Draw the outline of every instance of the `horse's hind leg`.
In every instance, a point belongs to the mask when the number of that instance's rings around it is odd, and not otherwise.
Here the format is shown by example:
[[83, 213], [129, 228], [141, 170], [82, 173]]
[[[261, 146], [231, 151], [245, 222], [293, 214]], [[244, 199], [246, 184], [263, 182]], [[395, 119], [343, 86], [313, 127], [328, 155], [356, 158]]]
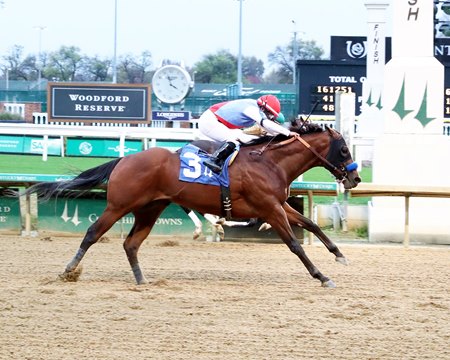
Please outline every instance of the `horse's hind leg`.
[[125, 240], [123, 245], [137, 284], [144, 284], [148, 283], [139, 264], [137, 255], [139, 248], [150, 232], [161, 213], [167, 207], [170, 202], [168, 201], [158, 201], [150, 204], [133, 212], [135, 219], [134, 224], [126, 239]]
[[121, 212], [114, 211], [107, 207], [103, 214], [99, 218], [96, 222], [89, 227], [84, 237], [76, 254], [66, 267], [64, 274], [62, 274], [63, 277], [69, 273], [75, 270], [81, 261], [87, 251], [90, 247], [98, 241], [98, 239], [112, 227], [116, 221], [120, 219], [125, 214]]
[[313, 233], [325, 246], [328, 250], [336, 256], [336, 261], [344, 265], [348, 265], [348, 261], [338, 248], [336, 244], [331, 241], [323, 232], [318, 225], [309, 219], [292, 208], [288, 203], [284, 203], [283, 208], [285, 211], [288, 218], [290, 224], [298, 225], [302, 227], [306, 230]]

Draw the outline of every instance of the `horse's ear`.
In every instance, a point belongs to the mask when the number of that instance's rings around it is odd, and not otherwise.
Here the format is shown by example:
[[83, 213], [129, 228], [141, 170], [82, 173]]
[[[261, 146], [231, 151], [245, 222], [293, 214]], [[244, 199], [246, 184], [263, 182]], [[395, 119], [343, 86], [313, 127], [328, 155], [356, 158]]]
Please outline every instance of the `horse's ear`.
[[289, 130], [292, 131], [296, 131], [299, 127], [299, 122], [296, 118], [292, 118], [290, 121], [290, 123]]
[[330, 127], [326, 125], [326, 129], [331, 137], [332, 137], [336, 138], [340, 136], [340, 133], [336, 130], [335, 129]]

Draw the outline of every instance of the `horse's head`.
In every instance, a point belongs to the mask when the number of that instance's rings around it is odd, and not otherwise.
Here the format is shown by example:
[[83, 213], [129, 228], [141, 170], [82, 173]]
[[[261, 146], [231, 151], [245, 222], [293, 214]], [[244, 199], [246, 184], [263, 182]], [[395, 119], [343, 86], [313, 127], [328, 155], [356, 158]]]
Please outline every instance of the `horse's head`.
[[[326, 132], [329, 136], [329, 142], [327, 154], [325, 158], [314, 150], [310, 149], [322, 162], [322, 165], [326, 168], [343, 184], [345, 189], [350, 189], [356, 187], [361, 180], [361, 179], [357, 170], [357, 164], [353, 162], [350, 150], [341, 134], [327, 126], [325, 130], [319, 125], [302, 119], [292, 121], [291, 124], [290, 130], [298, 133], [301, 135], [315, 133], [322, 133]], [[304, 145], [308, 147], [310, 145]]]
[[326, 130], [329, 134], [331, 139], [329, 148], [326, 159], [333, 167], [333, 169], [329, 169], [333, 174], [337, 180], [341, 181], [345, 189], [350, 189], [355, 187], [362, 181], [357, 170], [357, 164], [353, 161], [350, 150], [341, 134], [327, 126]]

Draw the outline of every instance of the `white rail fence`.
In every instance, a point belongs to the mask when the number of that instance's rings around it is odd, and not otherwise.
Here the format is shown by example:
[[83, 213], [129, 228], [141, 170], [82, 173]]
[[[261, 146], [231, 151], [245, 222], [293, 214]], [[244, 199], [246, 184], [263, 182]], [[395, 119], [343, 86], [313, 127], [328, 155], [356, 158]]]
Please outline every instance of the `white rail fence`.
[[[162, 128], [166, 128], [168, 121], [154, 120], [149, 124], [138, 124], [137, 126], [126, 123], [92, 123], [93, 126], [112, 127], [141, 127]], [[40, 125], [62, 125], [81, 126], [85, 126], [85, 123], [81, 122], [55, 122], [49, 123], [47, 117], [47, 113], [33, 113], [33, 123]], [[335, 124], [334, 120], [330, 119], [331, 120], [321, 120], [313, 121], [323, 127], [328, 126], [334, 128]], [[450, 123], [443, 123], [443, 135], [450, 136]], [[192, 128], [198, 128], [197, 120], [193, 119], [189, 121], [192, 125]], [[180, 121], [173, 121], [174, 125], [173, 127], [176, 128], [180, 127]], [[358, 125], [359, 124], [355, 123], [355, 135], [358, 131]]]
[[[43, 136], [43, 160], [47, 159], [47, 149], [49, 137], [61, 137], [61, 153], [64, 157], [64, 138], [74, 136], [86, 137], [115, 138], [119, 139], [119, 156], [124, 156], [125, 152], [125, 139], [141, 139], [143, 142], [143, 148], [146, 149], [156, 146], [157, 140], [170, 140], [191, 141], [198, 138], [198, 126], [196, 120], [189, 121], [189, 127], [181, 127], [181, 121], [174, 121], [171, 123], [172, 127], [167, 127], [168, 121], [154, 121], [150, 124], [140, 124], [140, 126], [133, 126], [128, 123], [101, 123], [87, 124], [80, 122], [48, 123], [47, 113], [33, 113], [33, 125], [26, 123], [0, 123], [0, 134], [9, 135], [15, 135], [19, 134], [39, 136]], [[355, 124], [355, 133], [352, 141], [353, 145], [353, 152], [355, 161], [361, 164], [366, 161], [371, 162], [372, 158], [373, 141], [374, 139], [358, 137], [358, 131], [357, 124]], [[335, 127], [335, 120], [315, 120], [314, 122], [319, 124], [323, 127], [327, 126]], [[444, 135], [450, 136], [450, 123], [444, 123], [443, 130]]]
[[61, 155], [64, 156], [64, 137], [87, 137], [110, 138], [115, 138], [119, 139], [119, 157], [125, 156], [125, 139], [138, 139], [142, 140], [144, 149], [156, 146], [158, 140], [175, 140], [188, 142], [197, 139], [197, 129], [187, 128], [163, 128], [141, 127], [109, 127], [92, 125], [92, 126], [54, 125], [31, 125], [27, 123], [0, 123], [0, 134], [5, 135], [14, 135], [43, 136], [43, 160], [46, 161], [48, 156], [49, 137], [59, 137], [61, 140]]
[[[88, 126], [113, 127], [140, 127], [148, 128], [146, 127], [157, 128], [166, 128], [169, 121], [161, 120], [152, 120], [151, 124], [143, 123], [145, 124], [136, 124], [138, 125], [127, 123], [115, 123], [95, 122], [88, 124], [81, 122], [70, 121], [64, 122], [48, 122], [47, 113], [33, 113], [33, 123], [37, 125], [59, 125], [82, 126]], [[179, 128], [181, 122], [187, 122], [185, 121], [178, 121], [174, 120], [173, 123], [173, 128]], [[193, 119], [189, 121], [189, 122], [193, 128], [197, 128], [197, 120]]]

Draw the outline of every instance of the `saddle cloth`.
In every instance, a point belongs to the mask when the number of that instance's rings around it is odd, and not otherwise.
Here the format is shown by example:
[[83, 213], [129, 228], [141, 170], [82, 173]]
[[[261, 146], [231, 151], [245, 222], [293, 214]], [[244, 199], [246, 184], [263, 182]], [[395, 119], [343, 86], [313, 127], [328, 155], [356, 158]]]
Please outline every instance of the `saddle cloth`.
[[203, 161], [209, 158], [209, 154], [192, 144], [187, 144], [180, 150], [180, 164], [179, 181], [198, 183], [209, 185], [229, 187], [229, 179], [228, 168], [231, 162], [234, 158], [237, 152], [236, 151], [227, 158], [224, 164], [222, 172], [219, 175], [214, 173], [204, 165]]

